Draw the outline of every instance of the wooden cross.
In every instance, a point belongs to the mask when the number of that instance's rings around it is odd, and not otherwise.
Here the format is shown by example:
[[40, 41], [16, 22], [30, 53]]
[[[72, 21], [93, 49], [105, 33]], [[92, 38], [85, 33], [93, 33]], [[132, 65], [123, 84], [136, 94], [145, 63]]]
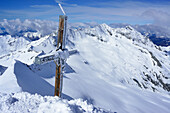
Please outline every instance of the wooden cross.
[[[62, 88], [63, 80], [63, 73], [62, 73], [64, 68], [65, 60], [65, 59], [58, 58], [55, 62], [56, 64], [56, 68], [55, 83], [55, 91], [54, 96], [58, 96], [61, 97]], [[58, 36], [57, 45], [57, 49], [56, 51], [60, 50], [64, 51], [65, 50], [65, 46], [66, 42], [65, 41], [66, 37], [67, 17], [66, 15], [60, 15], [59, 18], [59, 23]]]

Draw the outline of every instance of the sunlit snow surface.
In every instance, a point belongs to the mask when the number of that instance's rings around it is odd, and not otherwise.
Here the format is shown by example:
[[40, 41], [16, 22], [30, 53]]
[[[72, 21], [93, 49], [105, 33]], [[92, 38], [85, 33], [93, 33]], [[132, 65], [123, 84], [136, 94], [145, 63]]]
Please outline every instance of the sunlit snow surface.
[[78, 99], [72, 100], [61, 99], [57, 97], [47, 96], [42, 97], [42, 96], [35, 94], [36, 95], [32, 95], [28, 93], [24, 93], [6, 94], [0, 93], [0, 111], [3, 113], [9, 113], [13, 112], [20, 113], [25, 113], [29, 112], [34, 113], [70, 113], [74, 113], [89, 112], [87, 113], [94, 112], [111, 112], [109, 111], [105, 111], [101, 109], [95, 107], [91, 104], [88, 104], [87, 101], [83, 101], [82, 99]]
[[[67, 48], [70, 50], [77, 50], [78, 52], [68, 58], [65, 70], [63, 85], [63, 92], [62, 96], [63, 100], [56, 97], [51, 97], [54, 93], [54, 87], [55, 65], [53, 61], [42, 65], [37, 65], [33, 63], [34, 59], [37, 55], [45, 54], [47, 55], [55, 51], [56, 32], [34, 41], [27, 40], [26, 38], [14, 38], [14, 43], [11, 47], [8, 41], [10, 36], [1, 36], [1, 41], [3, 38], [3, 43], [0, 42], [0, 46], [4, 48], [0, 56], [0, 65], [7, 67], [7, 68], [0, 77], [0, 91], [1, 93], [0, 100], [3, 104], [0, 104], [0, 110], [3, 112], [23, 112], [21, 111], [30, 112], [54, 112], [69, 112], [106, 112], [129, 113], [168, 113], [170, 110], [170, 96], [168, 84], [170, 84], [170, 58], [164, 51], [170, 48], [161, 48], [156, 46], [145, 37], [131, 27], [113, 29], [105, 24], [102, 24], [94, 28], [72, 29], [68, 29], [68, 37]], [[86, 107], [90, 106], [88, 110], [79, 104], [73, 104], [69, 101], [77, 102], [81, 98], [80, 104], [87, 101]], [[31, 102], [33, 104], [29, 104], [27, 101]], [[30, 94], [21, 92], [29, 92]], [[36, 93], [41, 95], [33, 95]], [[41, 97], [47, 95], [48, 97]], [[56, 106], [62, 106], [60, 107], [54, 107]], [[8, 102], [9, 100], [13, 102]]]

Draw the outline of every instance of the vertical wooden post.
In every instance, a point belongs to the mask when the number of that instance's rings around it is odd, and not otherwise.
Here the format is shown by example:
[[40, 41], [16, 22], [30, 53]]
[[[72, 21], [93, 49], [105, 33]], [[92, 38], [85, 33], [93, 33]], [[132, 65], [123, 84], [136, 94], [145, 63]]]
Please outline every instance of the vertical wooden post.
[[[57, 46], [57, 50], [61, 49], [62, 50], [66, 49], [65, 48], [65, 40], [66, 28], [66, 24], [67, 16], [63, 15], [60, 15], [59, 18], [59, 26], [58, 35]], [[55, 83], [55, 92], [54, 96], [59, 96], [59, 97], [61, 96], [62, 84], [63, 79], [62, 72], [64, 66], [62, 66], [62, 60], [60, 57], [56, 63], [56, 68]]]
[[64, 17], [65, 16], [61, 15], [59, 17], [59, 23], [58, 36], [57, 47], [58, 49], [62, 49], [63, 40], [64, 26]]
[[56, 63], [56, 70], [55, 83], [55, 92], [54, 96], [60, 96], [58, 97], [62, 96], [60, 94], [60, 86], [61, 82], [60, 84], [61, 74], [61, 65], [58, 66]]

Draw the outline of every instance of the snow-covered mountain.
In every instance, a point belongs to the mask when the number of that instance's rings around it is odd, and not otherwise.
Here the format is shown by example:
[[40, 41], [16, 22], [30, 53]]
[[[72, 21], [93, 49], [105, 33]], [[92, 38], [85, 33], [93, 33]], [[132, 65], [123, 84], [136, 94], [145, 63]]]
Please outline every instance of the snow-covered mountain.
[[[170, 36], [169, 29], [164, 27], [159, 26], [151, 24], [148, 24], [144, 25], [130, 25], [138, 31], [145, 36], [149, 37], [151, 41], [155, 44], [159, 46], [169, 46], [170, 44]], [[109, 25], [112, 26], [110, 27], [117, 28], [124, 27], [129, 25], [131, 24], [125, 24], [119, 23], [121, 24], [115, 23]]]
[[[0, 35], [6, 35], [19, 36], [26, 37], [32, 40], [37, 40], [41, 37], [49, 34], [53, 32], [57, 29], [58, 23], [58, 22], [42, 20], [29, 20], [27, 19], [23, 21], [19, 20], [21, 19], [12, 20], [8, 20], [4, 19], [4, 20], [0, 22]], [[159, 46], [169, 46], [170, 44], [170, 34], [168, 28], [160, 27], [162, 26], [157, 26], [152, 24], [140, 25], [134, 25], [118, 23], [114, 23], [109, 25], [110, 26], [114, 28], [120, 28], [125, 27], [130, 25], [138, 31], [145, 36], [149, 37], [151, 41], [155, 44]], [[80, 28], [78, 29], [85, 28], [91, 28], [96, 26], [100, 24], [94, 22], [88, 23], [82, 23], [78, 22], [80, 23], [69, 23], [68, 26], [70, 28]]]
[[[160, 47], [155, 45], [147, 38], [130, 26], [123, 28], [112, 28], [105, 24], [95, 25], [94, 26], [81, 28], [74, 27], [69, 27], [67, 39], [67, 48], [70, 50], [77, 50], [77, 54], [72, 55], [68, 58], [65, 70], [63, 85], [63, 92], [62, 96], [63, 100], [55, 97], [51, 97], [54, 93], [55, 62], [51, 62], [41, 65], [34, 64], [34, 58], [38, 55], [47, 55], [55, 52], [56, 47], [57, 33], [56, 31], [47, 35], [40, 35], [39, 40], [32, 41], [22, 36], [10, 36], [12, 35], [1, 36], [0, 46], [4, 48], [0, 55], [0, 64], [4, 71], [0, 76], [0, 111], [5, 112], [15, 111], [21, 113], [23, 109], [26, 112], [39, 112], [51, 110], [50, 112], [56, 112], [53, 106], [61, 106], [65, 111], [80, 112], [97, 112], [140, 113], [146, 113], [151, 112], [158, 113], [163, 112], [168, 113], [170, 104], [170, 63], [168, 51], [170, 50], [170, 47]], [[80, 104], [76, 104], [80, 97]], [[21, 107], [24, 103], [25, 108]], [[46, 95], [49, 97], [41, 97]], [[27, 101], [32, 104], [30, 106]], [[36, 93], [40, 95], [33, 95]], [[29, 92], [27, 93], [21, 93], [23, 92]]]
[[43, 36], [47, 35], [53, 32], [57, 29], [58, 23], [58, 22], [49, 21], [43, 20], [29, 20], [27, 19], [23, 21], [19, 20], [21, 19], [12, 20], [8, 20], [4, 19], [4, 20], [0, 22], [0, 35], [6, 35], [17, 36], [21, 36], [29, 38], [32, 40], [34, 40], [38, 39]]
[[[39, 38], [52, 33], [57, 30], [58, 24], [58, 22], [52, 21], [40, 20], [34, 19], [36, 20], [31, 20], [25, 19], [27, 20], [22, 21], [19, 19], [13, 20], [9, 20], [5, 19], [2, 21], [0, 21], [0, 35], [10, 35], [16, 37], [14, 36], [26, 37], [34, 41], [34, 40], [38, 40]], [[70, 28], [88, 28], [93, 27], [99, 24], [92, 22], [90, 23], [69, 23], [68, 26]]]

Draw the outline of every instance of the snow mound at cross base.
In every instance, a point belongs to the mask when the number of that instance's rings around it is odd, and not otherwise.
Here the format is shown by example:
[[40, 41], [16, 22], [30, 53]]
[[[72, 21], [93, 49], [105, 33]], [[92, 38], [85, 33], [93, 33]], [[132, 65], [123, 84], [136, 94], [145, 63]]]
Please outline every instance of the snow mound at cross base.
[[99, 108], [95, 108], [93, 105], [89, 104], [81, 99], [70, 100], [70, 101], [56, 97], [48, 96], [44, 96], [44, 97], [37, 94], [33, 95], [30, 94], [25, 92], [21, 92], [23, 93], [7, 94], [0, 93], [0, 112], [3, 113], [8, 113], [12, 112], [21, 113], [29, 113], [27, 112], [36, 113], [70, 113], [74, 112], [79, 113], [87, 112], [90, 113], [94, 112], [96, 113], [101, 112], [99, 113], [105, 112], [109, 112], [111, 111], [106, 111]]

